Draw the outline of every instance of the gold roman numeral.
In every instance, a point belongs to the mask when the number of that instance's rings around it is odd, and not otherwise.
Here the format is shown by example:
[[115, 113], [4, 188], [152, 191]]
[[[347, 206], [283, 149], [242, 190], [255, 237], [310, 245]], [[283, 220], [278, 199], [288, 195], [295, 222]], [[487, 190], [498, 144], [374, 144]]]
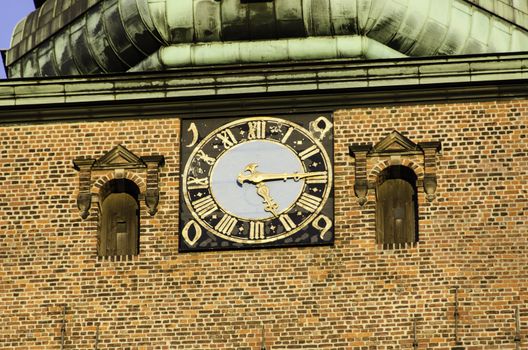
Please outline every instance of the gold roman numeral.
[[288, 139], [291, 135], [293, 131], [293, 127], [290, 127], [284, 135], [282, 139], [281, 138], [281, 143], [286, 143]]
[[314, 212], [320, 204], [322, 200], [321, 198], [312, 195], [307, 193], [303, 193], [299, 199], [297, 203], [299, 206], [307, 210], [307, 211]]
[[218, 208], [211, 195], [207, 196], [193, 202], [193, 206], [197, 214], [202, 218], [203, 218], [211, 214], [216, 210], [218, 209]]
[[294, 223], [288, 215], [289, 214], [283, 214], [279, 216], [279, 219], [286, 231], [290, 231], [296, 227], [295, 223]]
[[264, 223], [262, 222], [256, 221], [251, 221], [250, 224], [250, 229], [249, 238], [252, 239], [264, 239]]
[[328, 181], [328, 176], [326, 172], [312, 172], [318, 174], [310, 177], [305, 180], [307, 184], [322, 184], [320, 183], [326, 184]]
[[230, 129], [227, 129], [223, 131], [216, 135], [216, 137], [222, 141], [224, 148], [228, 149], [238, 143], [238, 142], [233, 133], [232, 133]]
[[209, 184], [208, 178], [197, 178], [190, 176], [187, 180], [187, 186], [189, 190], [200, 189], [208, 188]]
[[213, 165], [215, 163], [215, 159], [207, 155], [203, 150], [199, 150], [197, 154], [197, 158], [200, 160], [204, 161], [205, 163], [209, 165]]
[[319, 148], [315, 145], [312, 145], [312, 146], [299, 153], [299, 158], [300, 156], [301, 160], [304, 160], [320, 152]]
[[264, 139], [266, 136], [266, 121], [255, 121], [247, 123], [249, 127], [248, 134], [248, 140], [257, 139]]
[[216, 230], [226, 235], [231, 235], [231, 232], [234, 228], [237, 222], [237, 219], [229, 215], [225, 214], [215, 227]]

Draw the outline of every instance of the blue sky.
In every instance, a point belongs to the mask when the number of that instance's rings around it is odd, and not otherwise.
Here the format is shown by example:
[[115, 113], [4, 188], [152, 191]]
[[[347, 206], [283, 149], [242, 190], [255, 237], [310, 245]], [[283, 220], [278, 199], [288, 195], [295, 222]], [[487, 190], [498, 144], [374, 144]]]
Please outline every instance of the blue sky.
[[[17, 23], [30, 12], [34, 10], [34, 5], [33, 0], [0, 0], [0, 49], [5, 49], [9, 48], [12, 31]], [[2, 63], [0, 66], [0, 79], [5, 79], [5, 74]]]

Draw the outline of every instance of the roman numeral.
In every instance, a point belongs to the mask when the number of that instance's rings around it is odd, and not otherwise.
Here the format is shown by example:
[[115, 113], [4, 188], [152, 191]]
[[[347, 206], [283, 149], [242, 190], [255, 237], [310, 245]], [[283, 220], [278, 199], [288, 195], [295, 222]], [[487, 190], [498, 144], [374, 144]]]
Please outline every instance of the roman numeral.
[[216, 210], [218, 209], [218, 208], [211, 195], [207, 196], [195, 201], [192, 203], [195, 210], [200, 217], [203, 218], [211, 214]]
[[322, 201], [322, 199], [320, 198], [307, 193], [303, 193], [299, 199], [297, 203], [297, 205], [307, 210], [307, 211], [314, 212]]
[[290, 231], [296, 227], [295, 223], [294, 223], [288, 215], [289, 214], [283, 214], [279, 216], [279, 219], [286, 231]]
[[328, 176], [326, 172], [314, 172], [312, 173], [317, 173], [317, 175], [306, 178], [306, 180], [305, 180], [307, 184], [319, 184], [324, 183], [325, 185], [328, 181]]
[[231, 232], [234, 228], [237, 222], [237, 219], [229, 215], [225, 214], [215, 227], [216, 230], [226, 235], [231, 235]]
[[249, 238], [252, 239], [264, 239], [264, 224], [263, 222], [259, 222], [251, 221], [250, 224], [250, 229]]
[[249, 122], [248, 124], [249, 128], [248, 135], [248, 140], [257, 139], [264, 139], [266, 134], [266, 122], [264, 121], [255, 121], [253, 122]]
[[224, 148], [228, 149], [238, 143], [234, 135], [231, 131], [230, 129], [227, 129], [216, 135], [216, 137], [222, 141]]
[[189, 190], [200, 189], [208, 188], [209, 184], [208, 178], [201, 178], [189, 177], [187, 180], [187, 186]]
[[300, 156], [301, 160], [304, 160], [318, 153], [319, 153], [319, 149], [316, 145], [312, 145], [312, 146], [299, 153], [299, 158]]
[[282, 139], [281, 138], [281, 143], [286, 143], [288, 139], [291, 135], [293, 131], [293, 127], [290, 127], [284, 135]]
[[215, 163], [215, 159], [207, 155], [203, 150], [199, 150], [197, 154], [197, 158], [200, 160], [204, 161], [205, 163], [209, 165], [213, 165]]

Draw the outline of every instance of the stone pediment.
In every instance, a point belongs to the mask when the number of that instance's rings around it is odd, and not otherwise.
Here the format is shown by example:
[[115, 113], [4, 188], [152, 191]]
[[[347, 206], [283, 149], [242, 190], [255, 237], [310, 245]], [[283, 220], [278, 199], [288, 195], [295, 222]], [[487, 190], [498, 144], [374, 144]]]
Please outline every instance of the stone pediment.
[[[83, 157], [79, 157], [73, 161], [74, 168], [79, 172], [80, 187], [77, 199], [77, 204], [83, 219], [88, 217], [92, 199], [91, 186], [92, 188], [92, 171], [103, 170], [118, 170], [128, 169], [127, 173], [129, 172], [133, 173], [139, 170], [140, 176], [145, 176], [147, 184], [145, 192], [143, 193], [145, 201], [151, 216], [156, 213], [159, 200], [158, 177], [159, 168], [164, 165], [164, 156], [160, 155], [153, 155], [142, 157], [137, 156], [122, 145], [118, 145], [98, 159]], [[125, 172], [121, 171], [116, 171], [113, 176], [117, 178], [121, 179], [125, 176]], [[146, 172], [142, 169], [148, 168]]]
[[370, 188], [375, 187], [367, 180], [367, 174], [372, 171], [372, 166], [367, 160], [372, 157], [377, 158], [376, 162], [386, 164], [378, 170], [378, 175], [385, 168], [389, 166], [403, 164], [402, 158], [406, 158], [406, 156], [417, 156], [422, 159], [425, 172], [422, 179], [424, 190], [427, 200], [431, 201], [435, 198], [436, 186], [436, 156], [441, 147], [441, 143], [438, 141], [423, 142], [416, 144], [394, 129], [391, 133], [373, 147], [369, 144], [355, 144], [349, 145], [349, 154], [355, 158], [355, 178], [354, 191], [362, 207], [367, 201], [367, 196]]
[[118, 145], [97, 160], [95, 162], [93, 169], [102, 169], [125, 168], [142, 168], [146, 166], [142, 159], [121, 145]]
[[375, 145], [370, 153], [373, 154], [377, 154], [396, 153], [400, 154], [411, 153], [421, 153], [421, 151], [417, 144], [416, 144], [398, 132], [394, 130], [386, 137]]

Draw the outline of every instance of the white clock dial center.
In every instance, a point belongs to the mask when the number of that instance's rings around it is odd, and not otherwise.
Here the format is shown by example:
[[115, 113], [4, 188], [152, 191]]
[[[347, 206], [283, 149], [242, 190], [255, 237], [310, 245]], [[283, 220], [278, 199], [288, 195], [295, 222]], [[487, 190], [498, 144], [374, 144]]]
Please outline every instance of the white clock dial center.
[[[265, 210], [266, 204], [258, 193], [255, 184], [247, 182], [240, 183], [236, 181], [244, 171], [248, 164], [258, 164], [258, 171], [269, 174], [285, 174], [304, 173], [303, 165], [294, 152], [284, 145], [272, 141], [256, 140], [239, 144], [228, 150], [218, 158], [211, 172], [211, 192], [217, 203], [227, 212], [242, 219], [253, 220], [263, 220], [273, 218], [274, 214]], [[305, 182], [298, 178], [296, 182], [293, 178], [279, 181], [266, 181], [266, 185], [269, 189], [269, 195], [277, 205], [274, 213], [279, 213], [289, 208], [297, 199], [300, 195]]]

